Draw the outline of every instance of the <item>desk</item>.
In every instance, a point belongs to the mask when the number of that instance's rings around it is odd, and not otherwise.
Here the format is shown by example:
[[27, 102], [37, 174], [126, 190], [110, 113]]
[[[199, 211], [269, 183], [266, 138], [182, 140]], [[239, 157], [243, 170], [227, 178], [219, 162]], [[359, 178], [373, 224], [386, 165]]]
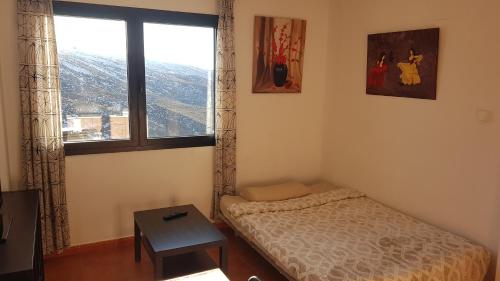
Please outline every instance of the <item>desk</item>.
[[13, 220], [7, 241], [4, 243], [0, 244], [0, 280], [5, 281], [44, 281], [43, 255], [39, 211], [39, 206], [38, 191], [31, 190], [29, 191], [3, 192], [3, 204], [0, 210], [1, 213], [11, 216]]

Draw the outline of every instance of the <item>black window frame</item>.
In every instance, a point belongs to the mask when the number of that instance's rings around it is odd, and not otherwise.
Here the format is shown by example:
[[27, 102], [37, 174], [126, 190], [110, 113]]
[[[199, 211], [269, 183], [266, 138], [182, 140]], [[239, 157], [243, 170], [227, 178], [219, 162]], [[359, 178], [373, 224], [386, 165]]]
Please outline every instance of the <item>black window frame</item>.
[[[144, 23], [154, 23], [206, 27], [214, 28], [214, 71], [215, 69], [217, 48], [217, 33], [218, 19], [217, 15], [137, 8], [61, 1], [53, 1], [54, 16], [70, 16], [87, 18], [121, 20], [126, 21], [127, 51], [127, 64], [129, 115], [129, 130], [130, 140], [113, 140], [78, 142], [64, 142], [66, 155], [78, 155], [149, 150], [209, 146], [215, 146], [215, 131], [213, 135], [157, 138], [147, 139], [147, 125], [144, 46], [144, 33], [143, 29]], [[214, 126], [216, 121], [215, 110], [215, 71], [214, 72], [212, 88], [214, 114], [213, 118]]]

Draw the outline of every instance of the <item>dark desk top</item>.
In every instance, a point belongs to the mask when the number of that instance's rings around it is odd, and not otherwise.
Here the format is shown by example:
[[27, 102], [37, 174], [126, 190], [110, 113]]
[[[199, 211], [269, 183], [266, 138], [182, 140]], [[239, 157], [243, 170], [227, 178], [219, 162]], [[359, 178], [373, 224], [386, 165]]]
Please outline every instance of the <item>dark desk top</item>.
[[1, 213], [11, 216], [13, 220], [7, 241], [4, 243], [0, 244], [0, 275], [31, 270], [33, 269], [33, 261], [35, 246], [35, 236], [38, 212], [38, 191], [27, 191], [3, 192], [3, 204], [0, 210]]
[[[167, 251], [181, 251], [196, 248], [215, 246], [226, 243], [226, 237], [202, 214], [192, 205], [185, 205], [173, 207], [135, 212], [134, 219], [143, 234], [149, 242], [152, 248], [155, 253]], [[187, 211], [187, 216], [182, 217], [166, 221], [163, 220], [163, 216], [173, 212], [182, 212]]]

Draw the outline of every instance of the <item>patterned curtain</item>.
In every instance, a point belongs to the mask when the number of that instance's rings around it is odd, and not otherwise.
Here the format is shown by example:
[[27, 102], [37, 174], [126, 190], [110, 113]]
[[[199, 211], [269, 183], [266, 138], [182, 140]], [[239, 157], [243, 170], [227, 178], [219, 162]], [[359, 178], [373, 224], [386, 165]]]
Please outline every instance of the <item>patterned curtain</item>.
[[26, 188], [39, 190], [41, 223], [44, 250], [44, 254], [49, 254], [60, 251], [69, 246], [69, 233], [68, 218], [65, 191], [65, 164], [61, 125], [60, 87], [58, 63], [54, 30], [52, 0], [17, 0], [18, 24], [19, 80], [22, 108], [24, 177]]
[[235, 191], [236, 177], [236, 112], [235, 108], [236, 90], [235, 59], [234, 36], [234, 25], [233, 8], [234, 0], [218, 0], [218, 10], [219, 18], [217, 36], [216, 93], [216, 128], [215, 132], [216, 136], [215, 159], [215, 180], [213, 196], [211, 217], [217, 219], [220, 211], [219, 206], [221, 196], [228, 194], [232, 195]]

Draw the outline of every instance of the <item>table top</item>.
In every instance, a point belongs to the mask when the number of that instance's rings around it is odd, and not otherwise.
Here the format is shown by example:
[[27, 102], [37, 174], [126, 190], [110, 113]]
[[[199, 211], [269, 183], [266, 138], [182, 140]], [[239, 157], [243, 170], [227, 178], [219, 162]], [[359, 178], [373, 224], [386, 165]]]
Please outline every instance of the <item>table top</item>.
[[0, 209], [0, 213], [8, 215], [13, 219], [8, 237], [5, 243], [0, 244], [0, 275], [18, 272], [28, 271], [33, 269], [33, 259], [35, 248], [36, 230], [38, 214], [38, 191], [30, 190], [30, 191], [3, 192], [3, 204]]
[[212, 269], [214, 270], [210, 270], [198, 273], [172, 279], [168, 279], [167, 281], [220, 281], [229, 281], [229, 280], [220, 269]]
[[[206, 247], [219, 246], [227, 242], [226, 238], [211, 222], [192, 205], [179, 206], [159, 209], [140, 211], [134, 212], [134, 220], [141, 230], [143, 237], [145, 237], [151, 246], [152, 250], [156, 253], [163, 252], [170, 252], [174, 254]], [[188, 211], [188, 215], [167, 221], [163, 220], [163, 216], [175, 212], [184, 212]]]

